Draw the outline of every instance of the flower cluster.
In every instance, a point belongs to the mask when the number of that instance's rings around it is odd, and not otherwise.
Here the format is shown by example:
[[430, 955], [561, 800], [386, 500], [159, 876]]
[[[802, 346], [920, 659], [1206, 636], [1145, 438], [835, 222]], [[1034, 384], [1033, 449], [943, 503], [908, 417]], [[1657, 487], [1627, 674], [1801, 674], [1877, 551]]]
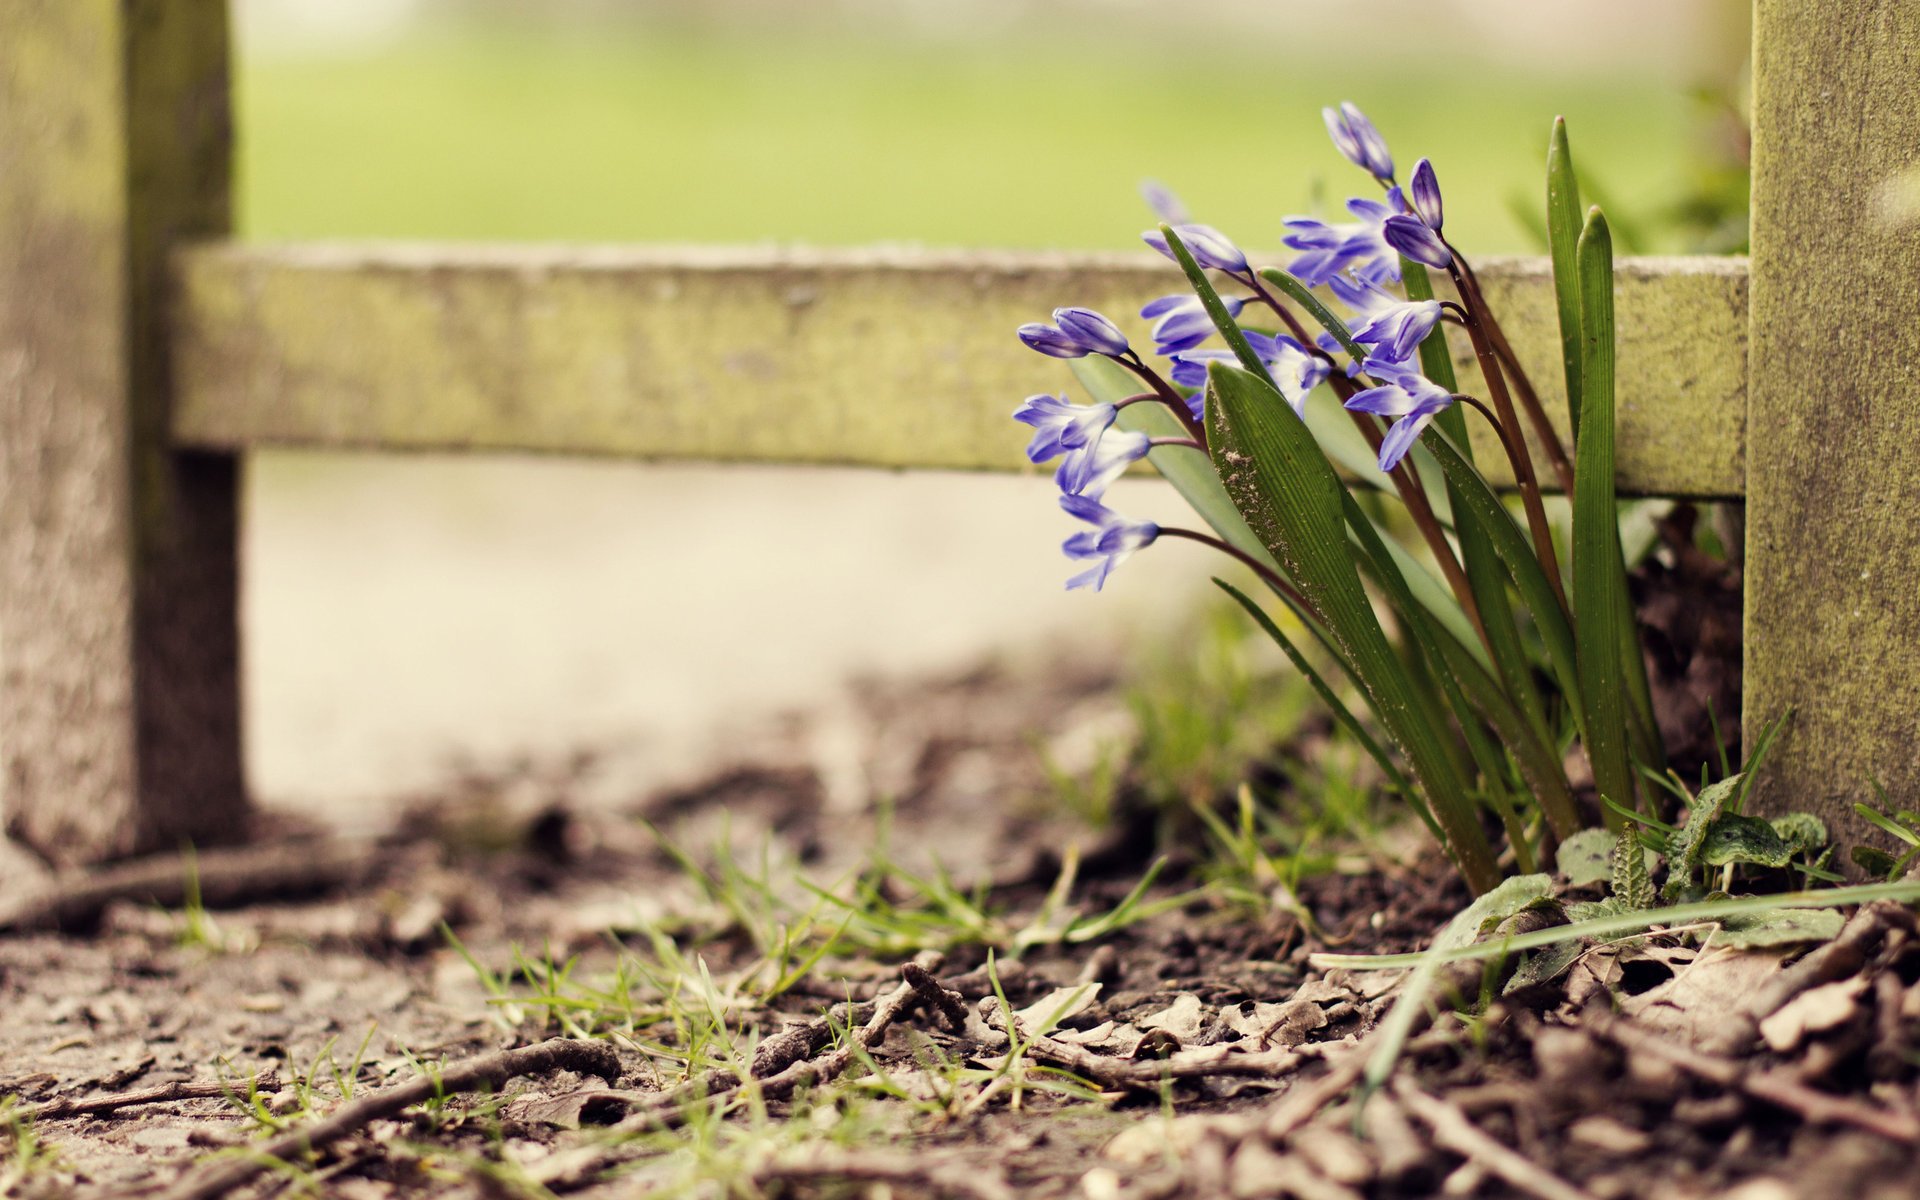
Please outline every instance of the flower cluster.
[[[1293, 410], [1304, 418], [1309, 395], [1330, 379], [1348, 410], [1393, 420], [1385, 435], [1376, 434], [1381, 471], [1393, 472], [1435, 415], [1453, 403], [1453, 394], [1419, 374], [1417, 350], [1444, 316], [1438, 300], [1411, 300], [1388, 289], [1402, 281], [1402, 258], [1443, 270], [1454, 263], [1442, 234], [1443, 206], [1435, 172], [1429, 160], [1419, 159], [1405, 188], [1398, 183], [1389, 147], [1367, 117], [1350, 102], [1322, 111], [1329, 134], [1340, 153], [1370, 174], [1384, 190], [1384, 198], [1356, 197], [1344, 206], [1354, 221], [1336, 224], [1305, 216], [1285, 217], [1282, 244], [1298, 252], [1286, 269], [1306, 288], [1325, 288], [1347, 313], [1347, 336], [1366, 353], [1348, 354], [1348, 344], [1324, 331], [1314, 338], [1264, 283], [1246, 253], [1219, 229], [1192, 221], [1176, 195], [1158, 183], [1143, 184], [1142, 194], [1199, 266], [1245, 288], [1248, 294], [1220, 294], [1227, 317], [1276, 317], [1285, 330], [1244, 329], [1246, 343]], [[1149, 366], [1114, 321], [1086, 307], [1056, 308], [1051, 322], [1022, 324], [1016, 334], [1032, 350], [1056, 358], [1108, 357], [1138, 376], [1148, 390], [1127, 400], [1165, 404], [1191, 436], [1186, 439], [1155, 439], [1117, 426], [1120, 404], [1074, 405], [1063, 396], [1031, 396], [1013, 415], [1035, 430], [1026, 452], [1035, 464], [1059, 458], [1056, 476], [1067, 512], [1095, 526], [1066, 540], [1065, 552], [1076, 560], [1099, 556], [1100, 567], [1075, 576], [1068, 585], [1100, 587], [1119, 560], [1158, 537], [1159, 527], [1119, 517], [1099, 504], [1110, 481], [1161, 444], [1205, 450], [1205, 385], [1209, 363], [1241, 361], [1236, 351], [1206, 345], [1217, 333], [1213, 316], [1197, 295], [1178, 293], [1153, 299], [1138, 311], [1151, 325], [1153, 355], [1166, 360], [1164, 367]], [[1157, 228], [1141, 234], [1147, 245], [1178, 261], [1167, 236]]]

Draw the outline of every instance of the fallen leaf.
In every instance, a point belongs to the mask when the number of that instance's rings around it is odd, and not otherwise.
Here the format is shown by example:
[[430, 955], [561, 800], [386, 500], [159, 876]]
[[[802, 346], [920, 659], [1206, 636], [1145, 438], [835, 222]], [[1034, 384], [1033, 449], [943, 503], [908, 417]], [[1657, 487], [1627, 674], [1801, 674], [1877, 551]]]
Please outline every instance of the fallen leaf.
[[1204, 1008], [1198, 996], [1191, 993], [1180, 994], [1168, 1008], [1137, 1020], [1137, 1024], [1144, 1030], [1162, 1030], [1176, 1037], [1184, 1044], [1196, 1040], [1202, 1031], [1204, 1020]]
[[1032, 1004], [1016, 1012], [1015, 1016], [1020, 1028], [1029, 1034], [1038, 1034], [1047, 1031], [1091, 1006], [1099, 996], [1102, 985], [1096, 982], [1055, 989]]
[[1760, 1033], [1770, 1048], [1782, 1053], [1795, 1049], [1810, 1035], [1826, 1032], [1845, 1024], [1854, 1017], [1859, 1008], [1859, 999], [1869, 983], [1865, 975], [1812, 988], [1798, 996], [1760, 1023]]

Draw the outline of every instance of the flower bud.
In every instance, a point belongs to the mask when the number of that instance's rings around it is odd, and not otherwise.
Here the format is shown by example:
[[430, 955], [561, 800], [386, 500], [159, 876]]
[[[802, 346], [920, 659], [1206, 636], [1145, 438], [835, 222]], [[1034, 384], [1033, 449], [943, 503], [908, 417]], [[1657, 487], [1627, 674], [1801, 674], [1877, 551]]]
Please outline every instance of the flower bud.
[[1394, 164], [1386, 143], [1367, 117], [1352, 102], [1343, 102], [1338, 109], [1323, 108], [1323, 117], [1330, 136], [1339, 152], [1351, 162], [1365, 169], [1382, 181], [1391, 181], [1394, 176]]
[[1448, 268], [1453, 260], [1451, 252], [1437, 233], [1418, 217], [1403, 214], [1389, 217], [1384, 224], [1382, 234], [1386, 242], [1395, 250], [1409, 259], [1434, 268]]
[[1411, 179], [1409, 191], [1413, 209], [1430, 228], [1439, 232], [1443, 227], [1443, 204], [1435, 173], [1429, 159], [1423, 157], [1415, 166]]
[[1053, 318], [1061, 332], [1078, 342], [1085, 351], [1116, 357], [1125, 354], [1129, 348], [1128, 340], [1115, 324], [1103, 315], [1087, 308], [1070, 307], [1053, 310]]
[[1059, 358], [1071, 358], [1084, 357], [1089, 350], [1077, 340], [1051, 325], [1036, 322], [1021, 325], [1016, 332], [1020, 340], [1031, 349], [1048, 356]]

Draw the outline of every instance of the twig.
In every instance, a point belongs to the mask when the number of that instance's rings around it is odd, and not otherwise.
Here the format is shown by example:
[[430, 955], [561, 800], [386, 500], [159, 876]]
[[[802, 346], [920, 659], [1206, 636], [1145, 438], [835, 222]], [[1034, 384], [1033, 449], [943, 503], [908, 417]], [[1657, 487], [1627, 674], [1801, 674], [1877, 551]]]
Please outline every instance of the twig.
[[117, 901], [176, 907], [186, 902], [190, 873], [197, 884], [201, 903], [210, 908], [230, 908], [265, 897], [304, 896], [348, 886], [371, 875], [380, 858], [375, 848], [345, 842], [319, 841], [201, 852], [191, 862], [183, 855], [154, 856], [98, 871], [58, 876], [43, 888], [0, 908], [0, 932], [86, 930], [97, 924], [106, 907]]
[[1756, 1071], [1734, 1061], [1667, 1041], [1618, 1017], [1598, 1016], [1582, 1022], [1629, 1052], [1658, 1058], [1721, 1087], [1741, 1091], [1749, 1096], [1794, 1113], [1810, 1123], [1849, 1125], [1907, 1145], [1920, 1144], [1920, 1119], [1908, 1113], [1894, 1112], [1808, 1087], [1781, 1070]]
[[1013, 1195], [998, 1168], [977, 1163], [932, 1163], [923, 1156], [894, 1155], [819, 1147], [803, 1153], [784, 1155], [755, 1168], [750, 1175], [757, 1184], [829, 1180], [900, 1185], [915, 1193], [965, 1197], [975, 1200], [1012, 1200]]
[[1544, 1200], [1594, 1200], [1592, 1195], [1533, 1162], [1480, 1129], [1454, 1105], [1429, 1095], [1404, 1077], [1393, 1082], [1394, 1096], [1403, 1106], [1432, 1129], [1435, 1143], [1466, 1158], [1470, 1162], [1517, 1189]]
[[415, 1104], [450, 1095], [498, 1088], [510, 1078], [565, 1070], [597, 1075], [612, 1082], [622, 1071], [614, 1050], [604, 1043], [553, 1039], [535, 1045], [481, 1056], [439, 1072], [348, 1102], [317, 1123], [292, 1129], [251, 1149], [247, 1157], [226, 1159], [192, 1169], [161, 1195], [158, 1200], [214, 1200], [250, 1183], [277, 1163], [294, 1160], [350, 1135], [379, 1120], [393, 1117]]
[[1906, 907], [1891, 900], [1863, 905], [1833, 940], [1810, 953], [1759, 988], [1704, 1047], [1710, 1055], [1739, 1055], [1749, 1048], [1757, 1036], [1761, 1023], [1800, 993], [1856, 973], [1888, 931], [1898, 925], [1911, 927], [1914, 917]]
[[[618, 1150], [617, 1142], [625, 1135], [677, 1127], [686, 1120], [692, 1105], [731, 1094], [750, 1082], [762, 1098], [785, 1099], [801, 1088], [835, 1079], [855, 1061], [856, 1056], [877, 1046], [895, 1022], [918, 1006], [944, 1015], [960, 1002], [938, 986], [924, 964], [930, 961], [925, 956], [902, 966], [903, 982], [872, 1004], [853, 1006], [839, 1005], [826, 1017], [781, 1036], [795, 1038], [795, 1044], [810, 1044], [818, 1037], [815, 1053], [850, 1023], [833, 1021], [833, 1014], [862, 1010], [870, 1015], [845, 1045], [819, 1058], [757, 1055], [746, 1077], [722, 1068], [632, 1104], [626, 1116], [606, 1130], [610, 1142], [550, 1156], [532, 1172], [537, 1183], [552, 1189], [575, 1185], [609, 1164]], [[762, 1066], [774, 1068], [762, 1076]]]
[[[1095, 1053], [1084, 1047], [1045, 1036], [1034, 1036], [1022, 1029], [1017, 1030], [1019, 1044], [1028, 1056], [1075, 1073], [1107, 1090], [1154, 1089], [1167, 1080], [1208, 1077], [1278, 1078], [1292, 1073], [1317, 1055], [1292, 1049], [1246, 1052], [1228, 1044], [1179, 1051], [1163, 1059], [1131, 1059]], [[988, 1024], [1006, 1033], [1008, 1015], [995, 1004]]]
[[[128, 1107], [172, 1102], [191, 1099], [222, 1098], [236, 1093], [243, 1085], [237, 1081], [193, 1082], [181, 1081], [147, 1088], [87, 1098], [59, 1099], [14, 1110], [14, 1115], [24, 1119], [45, 1120], [104, 1113]], [[277, 1092], [281, 1086], [277, 1073], [269, 1072], [251, 1081], [251, 1088], [261, 1092]]]

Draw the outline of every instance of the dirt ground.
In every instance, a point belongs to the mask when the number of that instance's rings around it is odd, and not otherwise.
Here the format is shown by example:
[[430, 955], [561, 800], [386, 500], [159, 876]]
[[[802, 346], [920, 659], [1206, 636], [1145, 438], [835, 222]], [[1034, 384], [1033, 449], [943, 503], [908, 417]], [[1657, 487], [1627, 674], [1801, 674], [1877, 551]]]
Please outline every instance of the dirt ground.
[[[1393, 828], [1303, 874], [1222, 871], [1222, 847], [1121, 795], [1104, 827], [1065, 809], [1045, 763], [1082, 772], [1129, 715], [1108, 669], [1081, 665], [1020, 676], [996, 670], [861, 688], [857, 704], [735, 754], [698, 782], [608, 808], [571, 803], [596, 771], [591, 756], [464, 779], [422, 795], [386, 838], [355, 843], [275, 817], [244, 847], [126, 867], [91, 880], [52, 880], [10, 860], [0, 906], [0, 1188], [17, 1196], [631, 1196], [1269, 1197], [1899, 1197], [1920, 1195], [1920, 944], [1909, 909], [1863, 909], [1832, 942], [1734, 951], [1696, 927], [1589, 947], [1563, 976], [1503, 991], [1505, 974], [1443, 973], [1445, 1005], [1419, 1009], [1386, 1085], [1355, 1089], [1407, 984], [1405, 972], [1329, 968], [1315, 956], [1417, 950], [1470, 899], [1442, 862]], [[1735, 688], [1691, 651], [1701, 636], [1667, 619], [1668, 674]], [[1310, 720], [1260, 770], [1320, 753]], [[1666, 712], [1682, 722], [1688, 697], [1669, 689]]]

